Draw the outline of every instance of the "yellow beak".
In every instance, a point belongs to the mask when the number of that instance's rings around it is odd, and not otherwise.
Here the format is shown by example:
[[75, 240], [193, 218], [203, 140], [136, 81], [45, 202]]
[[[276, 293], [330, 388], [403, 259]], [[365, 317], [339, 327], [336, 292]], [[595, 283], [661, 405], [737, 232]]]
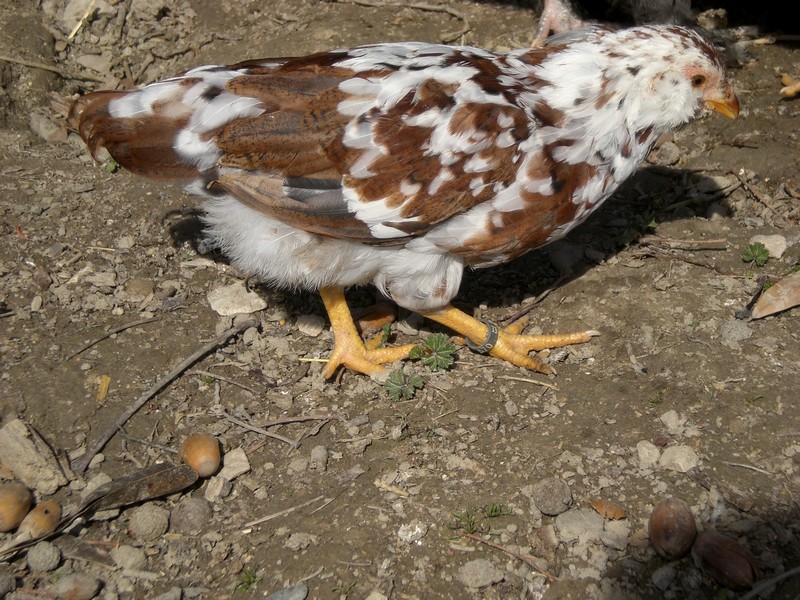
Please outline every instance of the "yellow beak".
[[737, 98], [733, 91], [729, 89], [725, 97], [720, 99], [716, 98], [709, 99], [704, 102], [704, 104], [707, 108], [716, 112], [726, 117], [734, 119], [738, 117], [740, 110], [740, 106]]

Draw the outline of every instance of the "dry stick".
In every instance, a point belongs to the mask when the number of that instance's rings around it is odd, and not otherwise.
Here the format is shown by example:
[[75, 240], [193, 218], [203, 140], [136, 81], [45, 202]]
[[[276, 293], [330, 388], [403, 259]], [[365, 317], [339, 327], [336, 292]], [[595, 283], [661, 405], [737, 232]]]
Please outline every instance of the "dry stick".
[[462, 30], [451, 34], [445, 34], [442, 39], [445, 42], [451, 42], [461, 37], [471, 30], [471, 26], [465, 14], [445, 6], [434, 5], [422, 3], [408, 3], [400, 4], [392, 2], [385, 2], [377, 0], [336, 0], [340, 3], [345, 3], [368, 7], [381, 8], [406, 8], [430, 12], [438, 12], [447, 14], [463, 22]]
[[90, 446], [84, 454], [73, 461], [72, 468], [77, 473], [83, 473], [93, 458], [131, 417], [152, 398], [179, 376], [198, 360], [208, 353], [225, 343], [228, 339], [249, 328], [257, 326], [259, 322], [255, 319], [248, 319], [229, 329], [205, 344], [182, 361], [177, 365], [143, 394], [110, 425]]
[[325, 498], [322, 494], [312, 499], [301, 504], [279, 511], [244, 524], [243, 527], [248, 528], [268, 521], [276, 518], [290, 514], [299, 509], [310, 505]]
[[265, 429], [248, 423], [230, 415], [226, 411], [222, 411], [216, 414], [218, 414], [230, 422], [241, 427], [260, 434], [286, 443], [296, 449], [299, 443], [299, 440], [292, 440], [281, 435], [270, 432]]
[[510, 555], [522, 561], [531, 567], [535, 571], [548, 579], [548, 581], [558, 581], [558, 579], [547, 571], [543, 570], [536, 565], [535, 560], [532, 556], [514, 551], [509, 548], [484, 539], [474, 534], [466, 532], [461, 532], [462, 536], [473, 540]]
[[538, 295], [526, 306], [510, 317], [503, 322], [503, 326], [507, 326], [515, 322], [528, 314], [552, 292], [562, 284], [567, 277], [566, 275], [561, 275], [554, 283]]
[[263, 394], [265, 390], [260, 390], [227, 377], [207, 371], [201, 370], [192, 370], [187, 374], [212, 378], [235, 386], [257, 395]]
[[5, 55], [0, 54], [0, 61], [6, 62], [35, 69], [51, 72], [60, 76], [65, 79], [73, 79], [104, 83], [104, 79], [90, 75], [76, 74], [69, 74], [54, 66], [42, 63], [20, 59]]
[[526, 378], [513, 376], [501, 375], [497, 377], [501, 379], [520, 382], [529, 383], [541, 386], [555, 391], [559, 391], [559, 388], [555, 385], [533, 379]]
[[800, 565], [776, 576], [761, 582], [745, 595], [739, 598], [739, 600], [751, 600], [758, 597], [769, 588], [782, 581], [789, 578], [800, 574]]
[[131, 328], [157, 321], [161, 320], [160, 316], [137, 320], [114, 328], [97, 338], [85, 344], [81, 347], [64, 358], [63, 361], [67, 361], [90, 348], [100, 342], [110, 337], [115, 334]]
[[658, 236], [647, 236], [638, 241], [640, 244], [652, 246], [665, 249], [693, 251], [706, 250], [727, 250], [728, 244], [726, 239], [702, 240], [687, 240], [671, 238], [665, 238]]
[[292, 423], [303, 422], [313, 420], [330, 420], [335, 419], [343, 422], [345, 419], [344, 415], [337, 413], [319, 413], [317, 414], [302, 415], [293, 417], [288, 417], [270, 421], [265, 421], [258, 426], [264, 428]]

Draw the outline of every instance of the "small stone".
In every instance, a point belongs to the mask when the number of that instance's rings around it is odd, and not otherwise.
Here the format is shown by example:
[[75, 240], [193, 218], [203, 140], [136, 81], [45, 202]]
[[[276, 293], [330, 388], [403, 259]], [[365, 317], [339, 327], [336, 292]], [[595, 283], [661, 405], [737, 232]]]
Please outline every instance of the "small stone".
[[568, 509], [572, 502], [573, 498], [568, 484], [563, 480], [556, 477], [544, 479], [535, 484], [531, 490], [530, 497], [535, 503], [537, 507], [543, 514], [551, 516], [559, 515]]
[[642, 470], [648, 470], [654, 468], [658, 463], [660, 456], [660, 450], [651, 441], [643, 440], [638, 442], [636, 447], [639, 460], [639, 468]]
[[75, 573], [66, 575], [58, 580], [53, 589], [57, 597], [62, 600], [91, 600], [100, 591], [100, 580], [88, 575]]
[[153, 283], [150, 279], [132, 278], [125, 285], [125, 291], [128, 295], [128, 299], [133, 302], [139, 302], [143, 300], [153, 293]]
[[720, 331], [723, 345], [733, 350], [739, 350], [741, 347], [739, 342], [750, 338], [753, 334], [753, 332], [748, 324], [743, 321], [736, 319], [731, 319], [722, 324]]
[[690, 446], [682, 445], [678, 446], [672, 446], [665, 449], [659, 461], [659, 466], [665, 469], [682, 473], [685, 473], [699, 464], [699, 458], [696, 453]]
[[55, 122], [44, 115], [35, 112], [30, 115], [29, 122], [29, 127], [31, 131], [44, 141], [48, 143], [63, 143], [67, 141], [67, 132], [65, 127]]
[[161, 537], [167, 532], [169, 525], [169, 511], [161, 507], [150, 504], [145, 504], [132, 510], [129, 518], [128, 527], [128, 532], [131, 537], [144, 541], [153, 541]]
[[212, 510], [208, 501], [203, 498], [192, 496], [187, 496], [182, 499], [172, 512], [170, 521], [171, 529], [183, 534], [190, 535], [195, 535], [201, 532], [208, 523], [212, 516]]
[[146, 558], [144, 550], [130, 545], [122, 545], [112, 549], [110, 553], [112, 558], [117, 566], [124, 570], [139, 570], [143, 569], [146, 563]]
[[293, 473], [297, 474], [305, 472], [309, 466], [309, 459], [305, 457], [299, 457], [294, 459], [289, 463], [288, 468], [289, 473]]
[[15, 578], [11, 575], [3, 573], [0, 573], [0, 598], [4, 598], [16, 589], [16, 585]]
[[237, 282], [233, 284], [215, 289], [211, 291], [207, 294], [207, 299], [212, 309], [222, 316], [230, 316], [238, 314], [247, 314], [262, 310], [267, 306], [266, 302], [256, 293], [247, 289], [244, 282]]
[[210, 502], [216, 502], [228, 496], [232, 490], [232, 486], [231, 482], [223, 477], [217, 475], [212, 477], [208, 480], [204, 494], [205, 499]]
[[177, 587], [172, 587], [167, 591], [157, 596], [155, 596], [153, 600], [181, 600], [183, 595], [181, 588]]
[[328, 450], [326, 446], [318, 445], [311, 450], [310, 459], [308, 465], [310, 469], [322, 472], [326, 471], [328, 460]]
[[398, 536], [400, 540], [407, 543], [411, 543], [419, 541], [427, 534], [428, 526], [419, 520], [415, 520], [402, 525], [398, 530]]
[[723, 220], [729, 216], [729, 212], [722, 203], [718, 202], [714, 202], [708, 206], [706, 211], [705, 218], [711, 221], [718, 221]]
[[318, 542], [318, 536], [313, 534], [299, 532], [297, 533], [291, 533], [284, 543], [284, 547], [288, 549], [296, 552], [304, 549], [311, 545], [316, 545]]
[[653, 572], [651, 576], [651, 580], [656, 587], [662, 592], [667, 590], [667, 589], [674, 580], [676, 576], [676, 572], [675, 568], [669, 565], [665, 565], [660, 567]]
[[555, 522], [556, 529], [561, 540], [565, 542], [573, 542], [582, 539], [595, 540], [600, 539], [603, 531], [604, 521], [603, 517], [593, 510], [589, 509], [572, 509], [557, 516]]
[[389, 597], [377, 590], [373, 590], [366, 598], [365, 600], [388, 600], [388, 598]]
[[79, 56], [75, 59], [77, 63], [86, 68], [102, 74], [110, 73], [111, 67], [111, 62], [110, 58], [103, 55], [95, 54], [86, 54]]
[[28, 565], [33, 572], [47, 572], [55, 570], [59, 565], [61, 561], [61, 553], [58, 547], [48, 541], [42, 541], [28, 549], [27, 558]]
[[326, 326], [325, 319], [318, 315], [314, 314], [305, 314], [299, 316], [297, 319], [297, 327], [300, 332], [310, 337], [317, 337], [323, 332]]
[[291, 587], [286, 588], [268, 596], [265, 600], [304, 600], [307, 598], [309, 590], [305, 583], [302, 582]]
[[765, 246], [771, 258], [780, 259], [785, 252], [788, 246], [787, 240], [783, 235], [777, 234], [771, 235], [757, 235], [750, 238], [749, 244], [760, 243]]
[[630, 527], [629, 523], [623, 520], [617, 520], [615, 521], [606, 521], [604, 531], [600, 534], [600, 539], [604, 546], [620, 551], [624, 551], [627, 547], [630, 533]]
[[239, 476], [249, 472], [251, 469], [251, 465], [243, 448], [239, 447], [232, 450], [224, 454], [223, 461], [223, 466], [217, 475], [229, 481], [233, 481]]
[[516, 417], [519, 413], [519, 409], [513, 401], [509, 400], [504, 405], [506, 412], [510, 417]]
[[496, 567], [486, 559], [475, 559], [464, 564], [458, 570], [457, 578], [466, 586], [474, 589], [485, 587], [504, 580], [504, 572]]
[[682, 435], [686, 429], [685, 426], [687, 420], [685, 417], [681, 417], [675, 410], [669, 410], [661, 415], [659, 418], [662, 423], [666, 428], [668, 433], [672, 435]]

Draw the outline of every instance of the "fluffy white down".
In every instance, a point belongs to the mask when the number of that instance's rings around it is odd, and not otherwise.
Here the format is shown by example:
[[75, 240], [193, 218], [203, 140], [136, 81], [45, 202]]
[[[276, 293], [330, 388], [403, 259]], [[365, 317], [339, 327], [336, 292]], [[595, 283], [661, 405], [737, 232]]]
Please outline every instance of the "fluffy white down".
[[281, 287], [317, 289], [324, 286], [348, 286], [372, 283], [401, 306], [414, 311], [427, 311], [440, 308], [455, 296], [461, 283], [463, 265], [458, 258], [441, 252], [421, 253], [405, 248], [369, 246], [341, 240], [331, 239], [301, 231], [252, 209], [230, 196], [205, 200], [204, 206], [208, 238], [225, 253], [237, 267]]

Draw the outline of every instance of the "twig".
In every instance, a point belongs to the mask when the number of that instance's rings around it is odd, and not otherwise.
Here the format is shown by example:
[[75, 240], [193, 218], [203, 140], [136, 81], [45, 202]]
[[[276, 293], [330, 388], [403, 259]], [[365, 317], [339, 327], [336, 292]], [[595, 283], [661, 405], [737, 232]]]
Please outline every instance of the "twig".
[[718, 489], [723, 499], [743, 512], [747, 512], [753, 508], [753, 501], [740, 492], [722, 482], [713, 480], [709, 475], [696, 466], [685, 473], [693, 480], [709, 491], [714, 487]]
[[730, 462], [724, 461], [722, 463], [730, 466], [742, 468], [750, 470], [767, 475], [772, 476], [775, 474], [765, 470], [751, 465], [740, 463]]
[[292, 440], [279, 434], [273, 433], [261, 427], [256, 426], [234, 417], [223, 410], [216, 414], [223, 417], [230, 422], [244, 428], [254, 432], [283, 442], [291, 446], [296, 449], [299, 443], [299, 440]]
[[317, 570], [310, 574], [302, 578], [297, 581], [297, 584], [302, 583], [311, 579], [312, 579], [321, 573], [325, 568], [325, 566], [320, 566]]
[[124, 424], [129, 419], [152, 398], [179, 376], [198, 360], [208, 353], [225, 343], [232, 337], [251, 327], [255, 327], [259, 322], [255, 319], [248, 319], [230, 328], [201, 347], [179, 363], [143, 394], [130, 406], [92, 443], [84, 454], [73, 461], [72, 468], [77, 473], [83, 473], [93, 458], [107, 443]]
[[507, 547], [484, 539], [477, 535], [466, 532], [461, 532], [461, 536], [471, 539], [487, 546], [505, 553], [518, 559], [530, 566], [533, 570], [547, 578], [549, 582], [558, 581], [557, 577], [542, 569], [536, 563], [535, 558], [527, 554], [517, 552]]
[[666, 249], [694, 251], [701, 250], [727, 250], [728, 246], [726, 239], [703, 240], [686, 240], [669, 238], [665, 238], [657, 236], [645, 236], [640, 241], [641, 245], [653, 246]]
[[449, 7], [422, 3], [405, 3], [385, 2], [378, 0], [335, 0], [340, 3], [345, 4], [350, 4], [368, 7], [379, 8], [406, 8], [430, 12], [437, 12], [447, 14], [463, 22], [461, 30], [448, 34], [443, 34], [442, 41], [448, 43], [459, 39], [471, 30], [471, 26], [465, 14]]
[[42, 63], [20, 59], [5, 55], [0, 54], [0, 61], [6, 62], [35, 69], [47, 71], [56, 74], [65, 79], [70, 79], [83, 80], [101, 83], [105, 83], [105, 79], [87, 74], [69, 74], [54, 66]]
[[312, 499], [303, 503], [277, 512], [246, 523], [241, 527], [246, 528], [252, 527], [282, 516], [288, 515], [295, 511], [310, 505], [324, 499], [324, 495], [320, 495]]
[[550, 293], [559, 287], [567, 277], [566, 275], [561, 275], [554, 283], [538, 295], [525, 307], [521, 309], [516, 313], [504, 321], [502, 325], [507, 326], [515, 322], [525, 316], [547, 297]]
[[264, 428], [292, 423], [303, 422], [313, 420], [330, 420], [335, 419], [343, 422], [345, 419], [344, 415], [337, 413], [320, 413], [318, 414], [301, 415], [293, 417], [287, 417], [275, 420], [262, 422], [259, 426]]
[[532, 379], [514, 376], [503, 375], [499, 375], [498, 378], [506, 380], [515, 381], [534, 384], [551, 389], [555, 391], [559, 391], [558, 387], [552, 384]]
[[750, 196], [762, 204], [772, 212], [772, 213], [777, 215], [780, 212], [773, 206], [770, 198], [750, 185], [744, 174], [734, 170], [730, 171], [739, 180], [746, 191]]
[[265, 390], [260, 390], [256, 388], [224, 376], [207, 371], [201, 370], [191, 370], [188, 374], [212, 378], [235, 386], [250, 392], [256, 395], [260, 395], [264, 393]]
[[139, 326], [161, 320], [161, 316], [156, 316], [150, 318], [137, 320], [124, 324], [112, 329], [95, 339], [85, 344], [81, 347], [64, 358], [62, 362], [68, 361], [78, 355], [100, 342], [116, 334], [131, 328]]
[[67, 38], [67, 41], [72, 41], [79, 31], [83, 26], [89, 17], [95, 9], [96, 0], [91, 0], [85, 10], [84, 13], [78, 22], [73, 28], [70, 32]]
[[116, 19], [115, 30], [115, 35], [118, 42], [121, 41], [123, 34], [127, 18], [132, 4], [132, 0], [125, 0], [121, 5]]
[[800, 566], [799, 566], [761, 582], [738, 600], [751, 600], [760, 596], [762, 592], [782, 581], [800, 574]]
[[712, 270], [724, 276], [736, 276], [736, 273], [707, 261], [698, 258], [686, 256], [675, 251], [669, 250], [656, 246], [648, 246], [632, 252], [633, 256], [638, 256], [645, 257], [649, 256], [661, 260], [678, 260], [690, 264]]

